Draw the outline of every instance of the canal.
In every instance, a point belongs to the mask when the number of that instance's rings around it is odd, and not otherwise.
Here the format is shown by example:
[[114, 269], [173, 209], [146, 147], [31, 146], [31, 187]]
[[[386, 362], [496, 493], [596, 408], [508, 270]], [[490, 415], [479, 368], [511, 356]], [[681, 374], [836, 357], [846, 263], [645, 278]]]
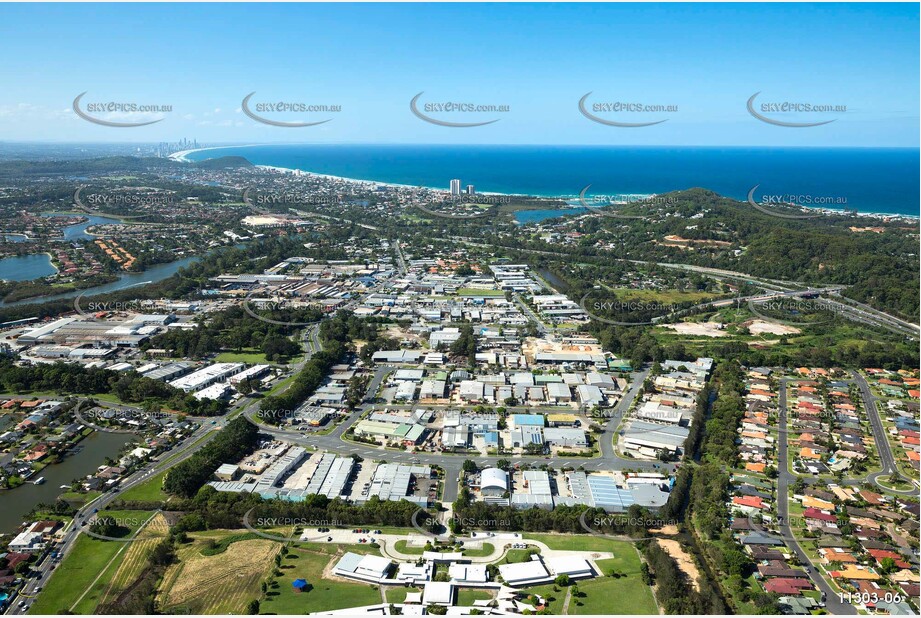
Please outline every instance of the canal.
[[[124, 446], [137, 438], [130, 434], [119, 434], [96, 431], [76, 445], [73, 451], [59, 463], [48, 466], [30, 480], [17, 488], [0, 491], [0, 533], [13, 533], [22, 521], [24, 516], [40, 503], [53, 503], [59, 495], [68, 490], [62, 489], [61, 485], [69, 485], [74, 479], [86, 477], [104, 463], [107, 457], [116, 458]], [[45, 477], [45, 482], [39, 486], [31, 483], [39, 477]]]

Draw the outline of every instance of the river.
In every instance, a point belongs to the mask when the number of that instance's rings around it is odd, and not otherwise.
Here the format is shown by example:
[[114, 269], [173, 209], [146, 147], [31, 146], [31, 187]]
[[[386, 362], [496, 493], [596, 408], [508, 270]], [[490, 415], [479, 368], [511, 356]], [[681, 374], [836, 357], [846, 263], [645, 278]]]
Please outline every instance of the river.
[[69, 292], [55, 295], [30, 298], [11, 302], [0, 302], [0, 307], [9, 307], [21, 305], [40, 303], [71, 298], [81, 295], [91, 296], [97, 294], [112, 292], [143, 284], [157, 282], [172, 276], [180, 269], [200, 259], [198, 256], [191, 256], [169, 263], [156, 265], [140, 273], [128, 273], [121, 275], [117, 281], [82, 290]]
[[[59, 488], [64, 484], [69, 485], [75, 478], [82, 478], [93, 472], [102, 465], [107, 457], [116, 458], [125, 444], [137, 438], [130, 434], [119, 434], [96, 431], [76, 445], [75, 452], [65, 457], [60, 463], [49, 465], [25, 484], [13, 489], [0, 491], [0, 533], [10, 533], [15, 531], [27, 513], [40, 503], [53, 503], [58, 496], [66, 490]], [[34, 485], [30, 482], [40, 477], [44, 477], [47, 481], [40, 485]]]

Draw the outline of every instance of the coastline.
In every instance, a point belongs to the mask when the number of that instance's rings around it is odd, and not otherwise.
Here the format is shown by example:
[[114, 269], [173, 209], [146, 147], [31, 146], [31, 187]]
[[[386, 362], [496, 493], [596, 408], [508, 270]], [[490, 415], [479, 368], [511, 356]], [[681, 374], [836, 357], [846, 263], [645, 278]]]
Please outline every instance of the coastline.
[[[381, 186], [400, 189], [424, 189], [444, 193], [449, 192], [442, 187], [431, 187], [420, 185], [409, 185], [397, 183], [373, 180], [367, 180], [314, 172], [297, 168], [289, 168], [278, 166], [257, 164], [253, 163], [254, 167], [283, 173], [302, 174], [337, 181], [367, 185]], [[542, 195], [526, 193], [507, 193], [479, 191], [479, 195], [510, 196], [518, 196], [536, 199], [557, 200], [566, 202], [568, 206], [559, 208], [560, 210], [584, 208], [582, 205], [568, 203], [574, 199], [578, 199], [579, 195]], [[883, 220], [903, 219], [914, 224], [921, 222], [921, 214], [914, 214], [873, 212], [856, 211], [852, 216]], [[280, 144], [252, 144], [236, 146], [217, 146], [186, 150], [168, 155], [169, 158], [179, 162], [193, 163], [186, 155], [197, 152], [235, 148], [243, 148], [267, 146], [276, 146]], [[835, 215], [840, 216], [847, 214], [843, 209], [839, 210], [815, 207], [799, 206], [809, 212], [817, 212], [823, 215], [831, 216]], [[631, 194], [642, 195], [647, 198], [654, 197], [658, 194]], [[738, 199], [739, 203], [747, 203], [742, 199]]]

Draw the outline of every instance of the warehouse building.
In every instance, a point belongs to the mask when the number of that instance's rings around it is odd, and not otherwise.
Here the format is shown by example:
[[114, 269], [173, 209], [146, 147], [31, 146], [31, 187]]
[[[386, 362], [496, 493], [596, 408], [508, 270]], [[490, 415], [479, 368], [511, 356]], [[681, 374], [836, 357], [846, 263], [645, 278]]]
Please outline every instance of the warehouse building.
[[654, 456], [662, 449], [676, 454], [681, 450], [689, 433], [689, 429], [679, 426], [664, 425], [643, 421], [632, 421], [623, 433], [623, 444], [628, 449], [635, 450], [645, 455]]

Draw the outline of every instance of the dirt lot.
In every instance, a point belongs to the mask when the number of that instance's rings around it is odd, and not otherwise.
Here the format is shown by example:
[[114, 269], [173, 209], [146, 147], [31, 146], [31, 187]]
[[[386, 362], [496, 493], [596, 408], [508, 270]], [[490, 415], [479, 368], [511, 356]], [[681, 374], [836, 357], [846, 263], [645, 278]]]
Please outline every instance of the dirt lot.
[[718, 337], [724, 337], [728, 335], [725, 331], [721, 329], [722, 324], [714, 322], [685, 322], [681, 323], [663, 325], [663, 328], [671, 329], [680, 334], [697, 336]]
[[752, 335], [770, 334], [777, 335], [800, 334], [801, 330], [795, 327], [763, 320], [753, 320], [742, 325], [747, 327]]
[[687, 574], [695, 590], [700, 591], [698, 579], [700, 574], [692, 557], [684, 551], [677, 540], [657, 538], [655, 542], [674, 559], [682, 571]]

